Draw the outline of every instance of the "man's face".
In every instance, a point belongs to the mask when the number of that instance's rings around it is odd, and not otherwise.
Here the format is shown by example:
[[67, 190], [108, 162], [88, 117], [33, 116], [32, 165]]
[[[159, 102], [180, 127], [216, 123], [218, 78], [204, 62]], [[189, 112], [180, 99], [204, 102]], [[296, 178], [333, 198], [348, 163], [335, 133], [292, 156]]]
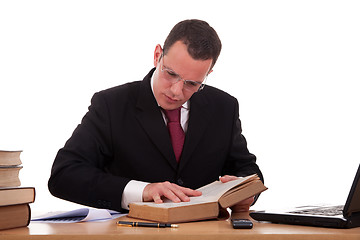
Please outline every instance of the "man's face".
[[[168, 110], [176, 109], [181, 106], [190, 99], [192, 95], [196, 92], [198, 88], [186, 86], [183, 80], [191, 80], [200, 85], [204, 80], [207, 74], [210, 73], [210, 68], [212, 63], [212, 59], [206, 60], [195, 60], [188, 54], [186, 45], [179, 41], [173, 44], [166, 55], [160, 56], [163, 52], [159, 44], [157, 45], [154, 54], [154, 65], [157, 69], [154, 73], [154, 81], [153, 88], [155, 97], [158, 103], [163, 109]], [[183, 79], [178, 81], [168, 79]]]

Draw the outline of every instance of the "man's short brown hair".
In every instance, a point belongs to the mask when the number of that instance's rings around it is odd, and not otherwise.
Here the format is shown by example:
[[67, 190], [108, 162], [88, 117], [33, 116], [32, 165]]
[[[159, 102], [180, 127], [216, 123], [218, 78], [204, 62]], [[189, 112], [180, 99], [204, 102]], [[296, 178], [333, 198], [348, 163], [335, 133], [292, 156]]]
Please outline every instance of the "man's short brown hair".
[[205, 60], [212, 59], [211, 69], [215, 64], [220, 53], [222, 46], [221, 42], [216, 32], [207, 22], [200, 20], [194, 19], [182, 21], [176, 24], [170, 32], [165, 41], [163, 48], [164, 54], [166, 55], [171, 46], [177, 41], [181, 41], [187, 46], [187, 50], [189, 54], [193, 59], [198, 60]]

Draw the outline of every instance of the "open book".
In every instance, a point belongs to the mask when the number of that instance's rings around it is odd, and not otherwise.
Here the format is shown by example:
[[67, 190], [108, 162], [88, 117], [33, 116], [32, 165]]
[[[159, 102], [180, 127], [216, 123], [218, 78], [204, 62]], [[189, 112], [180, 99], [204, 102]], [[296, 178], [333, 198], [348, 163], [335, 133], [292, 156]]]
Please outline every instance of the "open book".
[[217, 218], [222, 211], [221, 210], [234, 205], [239, 202], [255, 195], [267, 189], [256, 174], [245, 177], [241, 177], [235, 180], [224, 183], [216, 181], [197, 189], [202, 192], [202, 195], [198, 197], [191, 197], [189, 202], [174, 203], [169, 201], [159, 204], [152, 202], [141, 202], [131, 203], [130, 206], [129, 217], [139, 218], [158, 222], [167, 223], [185, 222]]

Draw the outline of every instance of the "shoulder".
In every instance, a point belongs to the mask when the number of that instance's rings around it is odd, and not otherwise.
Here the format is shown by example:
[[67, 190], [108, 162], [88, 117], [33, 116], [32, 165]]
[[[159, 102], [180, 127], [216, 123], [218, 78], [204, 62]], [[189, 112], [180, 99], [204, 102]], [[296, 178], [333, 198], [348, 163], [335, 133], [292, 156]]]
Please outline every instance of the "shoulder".
[[155, 69], [151, 69], [149, 73], [141, 80], [127, 83], [107, 89], [95, 93], [93, 98], [102, 98], [108, 101], [117, 102], [117, 103], [122, 102], [134, 101], [138, 98], [141, 93], [141, 89], [145, 88], [150, 90], [150, 80], [152, 75]]
[[108, 105], [116, 104], [127, 102], [134, 102], [136, 101], [141, 83], [141, 81], [134, 81], [136, 82], [132, 82], [117, 86], [97, 92], [93, 95], [91, 102], [92, 104], [96, 104], [98, 102], [104, 102]]
[[224, 91], [214, 87], [206, 85], [204, 89], [197, 93], [196, 93], [195, 97], [199, 99], [202, 99], [202, 101], [206, 101], [208, 103], [217, 106], [227, 106], [232, 105], [230, 106], [238, 105], [237, 99], [228, 93]]
[[100, 95], [107, 98], [116, 97], [120, 97], [136, 94], [139, 88], [142, 81], [133, 81], [135, 82], [131, 82], [117, 86], [103, 90], [102, 90], [98, 92], [94, 94], [96, 95]]

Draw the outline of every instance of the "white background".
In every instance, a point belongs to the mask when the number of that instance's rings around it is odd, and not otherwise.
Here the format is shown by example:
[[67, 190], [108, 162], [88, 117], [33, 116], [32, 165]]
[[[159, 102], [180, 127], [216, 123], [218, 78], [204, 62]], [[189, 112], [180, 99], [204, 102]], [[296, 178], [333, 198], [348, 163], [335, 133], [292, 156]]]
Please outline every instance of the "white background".
[[79, 206], [52, 197], [47, 189], [47, 182], [52, 164], [58, 149], [62, 147], [86, 112], [93, 94], [98, 91], [127, 82], [142, 79], [153, 66], [153, 54], [156, 44], [162, 44], [172, 26], [183, 19], [194, 18], [206, 20], [216, 29], [223, 43], [223, 51], [207, 83], [227, 91], [238, 99], [244, 135], [247, 139], [249, 150], [257, 156], [269, 190], [262, 195], [254, 209], [269, 208], [308, 203], [344, 203], [360, 159], [359, 145], [360, 127], [359, 95], [360, 65], [360, 2], [343, 0], [255, 1], [119, 1], [12, 1], [2, 0], [0, 7], [0, 149], [22, 149], [23, 168], [20, 173], [22, 186], [35, 186], [37, 190], [36, 202], [31, 207], [36, 211], [65, 210]]

